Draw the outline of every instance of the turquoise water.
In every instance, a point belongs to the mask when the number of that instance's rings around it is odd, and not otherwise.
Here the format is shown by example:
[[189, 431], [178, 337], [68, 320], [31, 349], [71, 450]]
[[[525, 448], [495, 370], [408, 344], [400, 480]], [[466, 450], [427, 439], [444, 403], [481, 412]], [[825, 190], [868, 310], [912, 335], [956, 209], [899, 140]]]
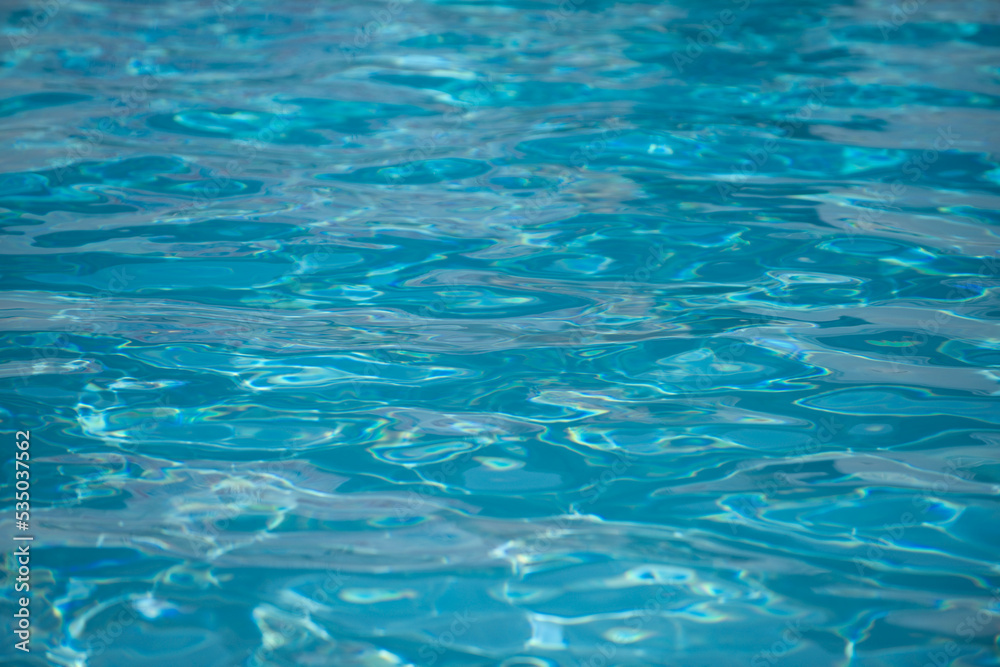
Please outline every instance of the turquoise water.
[[531, 0], [356, 3], [230, 0], [161, 3], [53, 1], [5, 4], [0, 99], [3, 342], [0, 363], [4, 444], [3, 540], [14, 545], [14, 431], [31, 431], [31, 654], [13, 648], [15, 548], [5, 548], [2, 664], [79, 667], [271, 665], [525, 667], [988, 666], [1000, 663], [1000, 291], [1000, 7], [993, 1], [828, 2]]

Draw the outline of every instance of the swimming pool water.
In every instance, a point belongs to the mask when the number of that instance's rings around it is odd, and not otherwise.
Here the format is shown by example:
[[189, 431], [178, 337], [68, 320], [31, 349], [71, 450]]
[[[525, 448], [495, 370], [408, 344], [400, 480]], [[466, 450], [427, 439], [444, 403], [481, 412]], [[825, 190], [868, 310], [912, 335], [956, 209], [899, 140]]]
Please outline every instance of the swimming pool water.
[[[4, 311], [0, 371], [4, 433], [31, 430], [31, 654], [4, 642], [0, 662], [12, 665], [215, 667], [245, 665], [588, 667], [634, 666], [983, 667], [1000, 661], [1000, 214], [1000, 5], [991, 1], [564, 0], [331, 2], [231, 0], [144, 2], [55, 0], [5, 4], [0, 92], [0, 287]], [[15, 535], [14, 436], [5, 436], [4, 535]], [[13, 637], [17, 562], [7, 547], [1, 608], [6, 638]]]

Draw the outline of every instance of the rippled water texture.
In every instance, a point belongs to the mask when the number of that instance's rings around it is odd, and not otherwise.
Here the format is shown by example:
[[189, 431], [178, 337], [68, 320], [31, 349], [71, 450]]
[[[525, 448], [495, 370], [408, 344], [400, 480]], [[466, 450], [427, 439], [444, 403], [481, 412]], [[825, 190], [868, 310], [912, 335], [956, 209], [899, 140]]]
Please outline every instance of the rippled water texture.
[[[0, 91], [3, 346], [0, 374], [5, 429], [32, 431], [32, 654], [15, 651], [9, 630], [16, 597], [10, 575], [3, 584], [4, 665], [107, 666], [731, 667], [984, 667], [1000, 661], [1000, 237], [1000, 3], [989, 1], [678, 0], [656, 3], [573, 0], [322, 2], [315, 1], [4, 2]], [[12, 484], [5, 484], [2, 526], [15, 533]], [[4, 436], [5, 480], [13, 481], [14, 439]]]

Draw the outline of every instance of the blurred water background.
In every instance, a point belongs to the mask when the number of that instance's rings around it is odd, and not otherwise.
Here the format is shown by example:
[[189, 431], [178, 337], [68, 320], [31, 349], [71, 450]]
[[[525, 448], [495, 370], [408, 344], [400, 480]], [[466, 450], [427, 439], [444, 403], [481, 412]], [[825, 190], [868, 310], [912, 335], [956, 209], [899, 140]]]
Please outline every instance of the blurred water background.
[[[3, 645], [0, 661], [12, 665], [212, 667], [246, 665], [593, 667], [660, 665], [701, 667], [997, 665], [1000, 627], [1000, 328], [1000, 154], [1000, 3], [977, 1], [562, 0], [340, 2], [13, 0], [4, 3], [0, 81], [0, 284], [3, 312], [0, 382], [4, 428], [32, 430], [32, 654]], [[0, 613], [8, 629], [15, 603], [8, 552]], [[5, 484], [2, 526], [13, 533], [13, 485]], [[3, 449], [7, 482], [13, 481], [13, 441]]]

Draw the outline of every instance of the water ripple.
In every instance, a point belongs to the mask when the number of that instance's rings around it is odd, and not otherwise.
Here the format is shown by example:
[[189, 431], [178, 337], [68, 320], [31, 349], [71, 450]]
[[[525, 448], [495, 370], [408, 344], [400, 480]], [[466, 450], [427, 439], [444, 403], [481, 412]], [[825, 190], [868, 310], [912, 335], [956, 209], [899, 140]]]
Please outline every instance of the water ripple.
[[285, 665], [573, 667], [606, 665], [989, 665], [997, 656], [1000, 343], [1000, 163], [997, 159], [999, 21], [990, 2], [808, 2], [791, 13], [770, 2], [388, 2], [377, 6], [234, 0], [154, 4], [113, 0], [14, 7], [5, 20], [0, 191], [1, 420], [32, 433], [32, 648], [55, 665]]

